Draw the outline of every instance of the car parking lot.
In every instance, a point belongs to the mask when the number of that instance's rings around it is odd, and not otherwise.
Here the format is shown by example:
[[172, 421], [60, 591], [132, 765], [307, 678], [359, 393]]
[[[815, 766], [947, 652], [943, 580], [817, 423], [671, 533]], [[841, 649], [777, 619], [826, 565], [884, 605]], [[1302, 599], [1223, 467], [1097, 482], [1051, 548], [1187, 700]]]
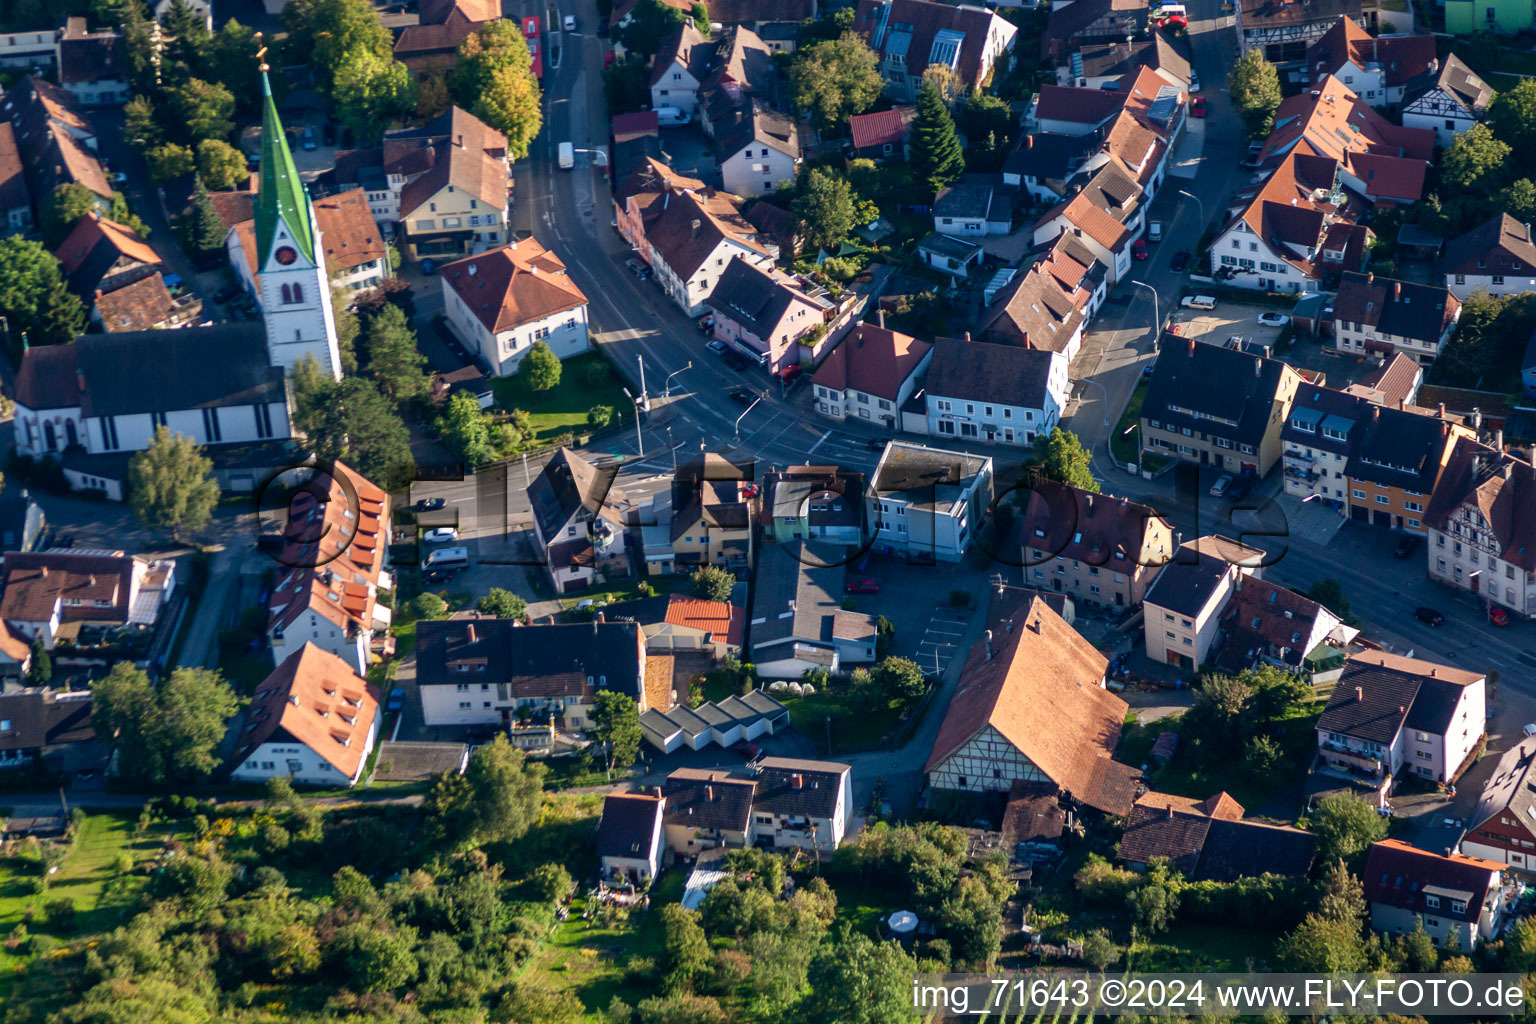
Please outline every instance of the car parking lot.
[[[1273, 347], [1284, 327], [1261, 324], [1258, 319], [1259, 315], [1277, 313], [1288, 316], [1290, 311], [1267, 305], [1252, 304], [1220, 300], [1213, 310], [1203, 311], [1180, 307], [1176, 311], [1173, 322], [1179, 325], [1178, 334], [1183, 337], [1192, 337], [1202, 342], [1223, 345], [1232, 336], [1241, 337], [1244, 341]], [[1198, 292], [1198, 285], [1190, 286]]]

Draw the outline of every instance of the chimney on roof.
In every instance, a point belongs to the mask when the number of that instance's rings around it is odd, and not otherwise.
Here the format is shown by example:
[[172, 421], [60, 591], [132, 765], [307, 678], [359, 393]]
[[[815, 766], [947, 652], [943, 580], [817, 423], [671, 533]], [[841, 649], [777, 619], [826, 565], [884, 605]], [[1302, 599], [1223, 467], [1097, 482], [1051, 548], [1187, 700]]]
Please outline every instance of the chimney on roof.
[[83, 369], [77, 369], [77, 389], [82, 392], [88, 390], [86, 376]]
[[711, 802], [714, 800], [714, 790], [712, 785], [706, 785], [706, 793], [705, 791], [706, 801]]
[[991, 630], [987, 630], [984, 637], [986, 648], [986, 660], [991, 661], [994, 655], [992, 644], [993, 634]]
[[595, 622], [600, 624], [605, 623], [605, 615], [602, 611], [596, 612]]
[[1042, 630], [1042, 620], [1039, 615], [1035, 615], [1034, 617], [1028, 620], [1027, 624], [1029, 629], [1037, 635], [1041, 634]]
[[1394, 281], [1392, 285], [1392, 297], [1395, 301], [1400, 297], [1401, 289], [1401, 282]]
[[885, 329], [885, 310], [883, 306], [879, 306], [877, 310], [877, 324], [881, 329]]
[[48, 565], [42, 565], [41, 568], [41, 576], [45, 578], [47, 577], [49, 570]]
[[1189, 356], [1193, 357], [1195, 353], [1196, 341], [1192, 336], [1188, 341], [1188, 352]]
[[693, 238], [697, 238], [700, 233], [702, 223], [700, 219], [696, 218], [692, 220], [691, 226]]
[[467, 641], [469, 644], [473, 644], [477, 642], [477, 636], [475, 628], [473, 624], [467, 626]]
[[791, 779], [793, 789], [800, 790], [804, 788], [804, 776], [799, 772], [793, 774]]
[[1174, 808], [1170, 800], [1166, 808], [1166, 815], [1168, 820], [1173, 820], [1174, 816]]
[[1400, 411], [1405, 411], [1407, 403], [1406, 398], [1399, 398], [1398, 407]]
[[1443, 418], [1446, 413], [1446, 406], [1444, 402], [1440, 402], [1437, 406], [1437, 415]]
[[1471, 416], [1471, 426], [1475, 429], [1481, 430], [1482, 416], [1480, 408], [1475, 406], [1472, 411]]
[[1366, 276], [1368, 284], [1374, 283], [1374, 272], [1368, 272]]
[[459, 148], [464, 148], [464, 145], [462, 133], [460, 133], [456, 139], [455, 145]]
[[1254, 375], [1257, 379], [1262, 376], [1263, 368], [1263, 358], [1256, 356], [1254, 360]]
[[1496, 452], [1501, 452], [1504, 450], [1503, 439], [1503, 433], [1501, 429], [1497, 429], [1493, 431], [1492, 440], [1492, 446]]
[[1356, 701], [1359, 702], [1363, 702], [1363, 687], [1357, 686], [1355, 689]]
[[1437, 669], [1432, 667], [1430, 671], [1431, 677], [1437, 677]]
[[92, 587], [96, 586], [97, 582], [97, 578], [94, 574], [88, 575], [88, 585]]

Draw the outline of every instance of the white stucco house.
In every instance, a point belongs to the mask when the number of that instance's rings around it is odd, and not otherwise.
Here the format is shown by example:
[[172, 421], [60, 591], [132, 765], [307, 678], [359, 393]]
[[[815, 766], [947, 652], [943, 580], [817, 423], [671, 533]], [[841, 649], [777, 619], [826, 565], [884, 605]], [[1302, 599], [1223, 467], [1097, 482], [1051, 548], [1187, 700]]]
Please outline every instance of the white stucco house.
[[445, 265], [441, 272], [443, 298], [449, 326], [471, 351], [483, 357], [497, 376], [513, 374], [536, 341], [543, 341], [561, 359], [590, 351], [586, 296], [570, 277], [562, 260], [531, 237]]

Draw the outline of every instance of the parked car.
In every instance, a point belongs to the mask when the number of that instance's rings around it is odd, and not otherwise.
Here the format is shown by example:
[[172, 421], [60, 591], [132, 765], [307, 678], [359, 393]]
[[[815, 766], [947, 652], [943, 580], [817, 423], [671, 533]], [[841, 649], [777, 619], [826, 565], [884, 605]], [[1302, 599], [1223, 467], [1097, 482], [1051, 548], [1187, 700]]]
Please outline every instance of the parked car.
[[1207, 108], [1204, 96], [1197, 96], [1191, 105], [1190, 114], [1192, 117], [1204, 119], [1207, 115]]
[[1290, 322], [1290, 318], [1285, 315], [1276, 313], [1266, 312], [1257, 315], [1257, 322], [1262, 325], [1277, 327], [1282, 327]]
[[423, 536], [423, 540], [428, 544], [449, 543], [458, 540], [459, 534], [455, 528], [449, 527], [439, 527], [427, 531]]
[[1200, 80], [1197, 71], [1191, 66], [1190, 75], [1190, 92], [1195, 93], [1200, 92], [1202, 88]]
[[1175, 253], [1170, 262], [1170, 268], [1175, 272], [1183, 272], [1188, 265], [1190, 258], [1190, 253], [1185, 250], [1180, 250]]
[[775, 374], [783, 383], [787, 384], [791, 383], [803, 374], [803, 368], [797, 364], [784, 367]]
[[741, 740], [733, 744], [731, 749], [745, 757], [750, 761], [754, 761], [763, 755], [763, 751], [761, 747], [745, 740]]
[[315, 131], [312, 126], [306, 126], [303, 131], [301, 137], [302, 148], [307, 151], [311, 151], [316, 150], [318, 145]]
[[1133, 258], [1138, 261], [1148, 260], [1149, 256], [1147, 245], [1145, 239], [1137, 239], [1133, 245]]
[[713, 315], [706, 315], [697, 320], [697, 326], [700, 331], [707, 334], [713, 330], [715, 321]]
[[403, 708], [405, 697], [405, 690], [402, 688], [393, 688], [390, 693], [386, 705], [386, 711], [393, 713], [398, 712]]
[[1393, 551], [1393, 556], [1399, 559], [1406, 559], [1415, 551], [1419, 543], [1419, 538], [1412, 535], [1405, 535], [1399, 541]]
[[744, 387], [736, 387], [731, 390], [729, 394], [732, 401], [744, 406], [749, 406], [758, 400], [758, 396], [748, 388]]
[[420, 499], [416, 501], [414, 507], [416, 511], [421, 512], [434, 511], [445, 507], [446, 503], [446, 499], [438, 497]]
[[650, 266], [640, 259], [632, 257], [626, 261], [625, 266], [639, 279], [644, 280], [650, 277], [652, 272]]
[[726, 354], [728, 349], [724, 342], [717, 340], [713, 340], [707, 343], [706, 348], [717, 356], [722, 356]]
[[1503, 627], [1510, 625], [1511, 617], [1507, 609], [1497, 606], [1489, 608], [1488, 615], [1489, 620], [1494, 626]]
[[1443, 614], [1432, 608], [1425, 606], [1420, 606], [1415, 609], [1414, 614], [1417, 619], [1432, 626], [1439, 626], [1443, 624], [1444, 620]]
[[1224, 497], [1235, 480], [1233, 474], [1227, 473], [1223, 473], [1212, 486], [1209, 491], [1210, 496], [1215, 497]]
[[881, 589], [879, 582], [873, 579], [863, 579], [848, 582], [845, 586], [845, 593], [853, 594], [866, 593], [879, 593]]
[[1252, 474], [1245, 473], [1238, 475], [1228, 490], [1227, 495], [1228, 500], [1236, 501], [1247, 496], [1256, 482]]
[[724, 354], [724, 359], [728, 366], [737, 371], [744, 371], [750, 368], [754, 364], [744, 356], [733, 349], [728, 349]]
[[1148, 228], [1147, 239], [1151, 242], [1156, 243], [1161, 241], [1163, 237], [1163, 225], [1161, 221], [1154, 220], [1149, 223]]

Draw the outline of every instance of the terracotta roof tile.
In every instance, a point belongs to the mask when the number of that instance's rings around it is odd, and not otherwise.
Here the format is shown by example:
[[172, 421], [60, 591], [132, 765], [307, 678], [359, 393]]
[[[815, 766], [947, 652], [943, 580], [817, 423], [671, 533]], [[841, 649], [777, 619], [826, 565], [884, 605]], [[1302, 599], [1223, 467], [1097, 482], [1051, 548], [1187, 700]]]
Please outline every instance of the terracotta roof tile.
[[904, 106], [882, 111], [851, 116], [849, 125], [854, 147], [859, 149], [888, 144], [898, 144], [904, 140], [911, 122], [915, 116], [915, 106]]
[[136, 560], [120, 552], [104, 555], [57, 552], [13, 553], [6, 554], [4, 566], [5, 589], [0, 601], [0, 618], [10, 622], [46, 622], [57, 607], [63, 621], [84, 620], [126, 622], [131, 608]]
[[852, 389], [896, 402], [902, 385], [932, 349], [932, 343], [866, 323], [861, 323], [855, 327], [825, 359], [812, 379], [815, 384], [837, 391]]
[[96, 213], [92, 213], [80, 220], [55, 253], [66, 276], [73, 274], [85, 261], [98, 244], [105, 244], [119, 255], [145, 264], [158, 265], [161, 259], [150, 245], [142, 240], [129, 228], [105, 218]]
[[529, 238], [445, 265], [441, 271], [444, 284], [455, 292], [489, 331], [497, 333], [586, 305], [588, 299], [570, 277], [563, 262], [535, 238]]
[[279, 736], [292, 737], [331, 764], [340, 776], [349, 780], [358, 774], [379, 709], [378, 692], [339, 657], [308, 643], [289, 656], [257, 686], [234, 760], [242, 763], [262, 744]]
[[96, 297], [94, 303], [105, 329], [109, 332], [150, 330], [165, 325], [176, 313], [175, 301], [165, 286], [162, 274], [157, 273]]

